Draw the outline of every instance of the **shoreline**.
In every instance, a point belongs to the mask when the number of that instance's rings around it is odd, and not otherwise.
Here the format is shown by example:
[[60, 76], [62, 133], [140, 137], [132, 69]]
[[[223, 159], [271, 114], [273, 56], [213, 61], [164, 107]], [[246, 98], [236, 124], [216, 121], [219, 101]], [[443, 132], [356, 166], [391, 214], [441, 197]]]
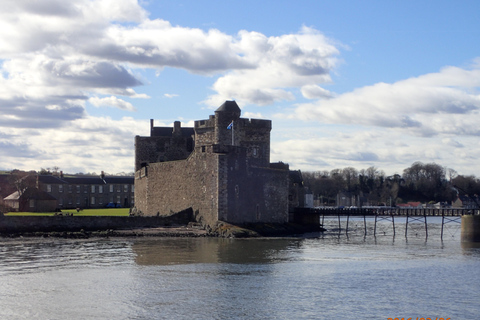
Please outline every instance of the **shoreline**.
[[260, 224], [241, 226], [237, 226], [224, 223], [220, 223], [212, 228], [204, 228], [188, 225], [167, 226], [155, 227], [145, 227], [126, 229], [85, 230], [84, 229], [76, 230], [44, 231], [40, 230], [30, 231], [6, 232], [0, 233], [0, 239], [37, 238], [48, 238], [52, 239], [56, 238], [73, 239], [110, 238], [175, 238], [173, 237], [182, 238], [188, 237], [193, 238], [203, 237], [222, 238], [239, 238], [282, 237], [300, 237], [305, 233], [326, 231], [322, 228], [289, 224], [276, 225], [268, 224]]

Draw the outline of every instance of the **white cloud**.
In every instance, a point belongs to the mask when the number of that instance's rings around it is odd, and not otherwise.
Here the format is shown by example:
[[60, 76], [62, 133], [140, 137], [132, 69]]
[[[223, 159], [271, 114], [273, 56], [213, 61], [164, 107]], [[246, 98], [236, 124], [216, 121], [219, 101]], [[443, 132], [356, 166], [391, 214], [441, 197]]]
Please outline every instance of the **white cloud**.
[[[47, 128], [37, 130], [18, 128], [12, 128], [8, 136], [0, 134], [0, 156], [2, 160], [2, 168], [13, 169], [38, 170], [42, 168], [57, 166], [69, 173], [92, 171], [99, 172], [103, 170], [110, 173], [115, 173], [124, 171], [132, 172], [134, 167], [134, 135], [149, 135], [149, 120], [141, 121], [126, 117], [119, 120], [113, 120], [108, 117], [87, 117], [71, 121], [68, 126], [61, 129]], [[28, 142], [23, 138], [28, 135]]]
[[110, 97], [101, 98], [95, 97], [90, 98], [88, 101], [93, 105], [97, 107], [103, 106], [107, 106], [114, 107], [124, 110], [132, 111], [136, 111], [136, 108], [130, 103], [118, 98], [114, 96], [110, 96]]
[[480, 85], [480, 69], [469, 70], [453, 67], [443, 68], [440, 72], [425, 75], [397, 82], [392, 84], [380, 83], [352, 91], [327, 100], [319, 100], [313, 103], [303, 104], [296, 109], [295, 117], [304, 120], [319, 121], [323, 123], [346, 124], [355, 124], [391, 128], [400, 128], [411, 134], [428, 136], [443, 133], [474, 135], [479, 135], [480, 131], [475, 119], [478, 119], [480, 104], [480, 96], [476, 90]]
[[217, 93], [209, 97], [205, 103], [211, 106], [219, 105], [223, 101], [233, 97], [243, 105], [248, 104], [266, 105], [283, 100], [290, 101], [296, 99], [291, 89], [322, 83], [327, 83], [331, 81], [330, 74], [337, 64], [338, 49], [334, 46], [332, 41], [324, 36], [318, 31], [311, 28], [303, 27], [299, 33], [273, 37], [267, 37], [256, 32], [243, 31], [239, 33], [239, 39], [236, 44], [238, 49], [243, 55], [244, 59], [250, 63], [251, 67], [243, 69], [236, 69], [221, 77], [214, 83], [213, 88]]
[[95, 105], [108, 105], [131, 111], [134, 106], [115, 96], [120, 95], [132, 98], [150, 98], [145, 94], [137, 94], [132, 88], [143, 85], [140, 74], [134, 74], [133, 69], [153, 68], [157, 71], [165, 67], [181, 68], [195, 74], [220, 76], [212, 87], [217, 93], [207, 99], [208, 103], [215, 107], [234, 96], [242, 105], [249, 103], [265, 105], [282, 100], [290, 101], [295, 100], [293, 89], [330, 81], [330, 71], [335, 67], [338, 51], [331, 41], [315, 29], [304, 27], [298, 33], [269, 37], [257, 32], [240, 31], [237, 35], [229, 35], [215, 29], [205, 30], [170, 25], [169, 21], [148, 19], [148, 14], [135, 0], [78, 0], [70, 1], [50, 0], [39, 3], [7, 0], [0, 15], [0, 59], [4, 60], [0, 67], [0, 100], [6, 107], [3, 114], [24, 119], [14, 125], [44, 127], [52, 125], [51, 118], [68, 121], [85, 117], [85, 101], [91, 96], [97, 94], [111, 97], [90, 101]]
[[308, 99], [328, 99], [333, 97], [334, 95], [333, 93], [315, 84], [310, 84], [301, 87], [301, 91], [303, 96]]

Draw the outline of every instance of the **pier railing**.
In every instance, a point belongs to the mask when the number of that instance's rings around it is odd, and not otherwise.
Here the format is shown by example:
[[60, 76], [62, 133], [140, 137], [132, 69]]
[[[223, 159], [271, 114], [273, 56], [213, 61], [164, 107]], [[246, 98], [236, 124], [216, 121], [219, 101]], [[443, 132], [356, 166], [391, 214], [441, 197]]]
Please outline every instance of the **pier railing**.
[[449, 208], [442, 208], [438, 209], [434, 208], [346, 208], [327, 207], [323, 208], [313, 208], [312, 210], [322, 215], [329, 216], [345, 215], [346, 216], [393, 216], [452, 216], [459, 216], [476, 214], [480, 214], [480, 209]]
[[340, 216], [346, 216], [347, 218], [345, 231], [348, 233], [349, 217], [364, 217], [364, 231], [367, 236], [367, 228], [366, 217], [375, 217], [374, 231], [373, 234], [376, 235], [377, 221], [386, 220], [391, 221], [393, 226], [393, 233], [395, 236], [395, 217], [406, 217], [405, 236], [407, 236], [409, 222], [420, 222], [424, 223], [426, 237], [428, 237], [428, 230], [427, 217], [442, 217], [441, 238], [443, 240], [444, 229], [444, 225], [448, 223], [461, 223], [461, 217], [465, 215], [480, 215], [480, 209], [446, 208], [387, 208], [327, 208], [311, 208], [310, 214], [316, 215], [316, 219], [321, 220], [321, 225], [323, 225], [325, 216], [338, 216], [339, 230], [341, 230], [341, 225]]

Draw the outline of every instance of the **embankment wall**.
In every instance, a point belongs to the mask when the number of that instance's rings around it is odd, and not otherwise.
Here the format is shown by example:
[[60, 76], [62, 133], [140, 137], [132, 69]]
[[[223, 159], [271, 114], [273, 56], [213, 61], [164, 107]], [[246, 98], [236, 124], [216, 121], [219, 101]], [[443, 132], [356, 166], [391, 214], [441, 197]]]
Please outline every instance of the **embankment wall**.
[[147, 228], [166, 226], [182, 225], [186, 225], [193, 220], [193, 211], [190, 209], [167, 216], [139, 217], [138, 216], [130, 217], [86, 216], [0, 216], [0, 233], [40, 232], [61, 231], [80, 231], [78, 230], [92, 231], [112, 229], [124, 229]]

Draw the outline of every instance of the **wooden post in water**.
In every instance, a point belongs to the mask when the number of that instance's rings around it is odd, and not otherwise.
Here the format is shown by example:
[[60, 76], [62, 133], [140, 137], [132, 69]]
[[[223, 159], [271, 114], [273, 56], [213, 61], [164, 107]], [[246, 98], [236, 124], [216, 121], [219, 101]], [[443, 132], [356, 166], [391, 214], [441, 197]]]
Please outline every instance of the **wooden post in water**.
[[427, 216], [425, 215], [424, 217], [425, 221], [424, 219], [425, 223], [425, 226], [426, 238], [428, 238], [428, 231], [427, 220]]
[[341, 224], [340, 217], [340, 213], [341, 212], [337, 211], [338, 217], [338, 221], [339, 227], [338, 225], [339, 230], [339, 234], [341, 231]]
[[393, 235], [395, 238], [395, 227], [394, 216], [392, 212], [391, 219], [392, 217], [393, 231]]
[[408, 210], [405, 212], [407, 212], [406, 215], [406, 220], [405, 233], [405, 237], [407, 237], [408, 225], [409, 216], [408, 214]]
[[364, 234], [367, 235], [366, 219], [366, 214], [364, 211]]
[[346, 233], [348, 233], [349, 218], [350, 214], [348, 213], [347, 212], [347, 216], [346, 229]]
[[441, 234], [441, 240], [443, 240], [444, 224], [445, 214], [443, 210], [442, 211], [442, 219]]

